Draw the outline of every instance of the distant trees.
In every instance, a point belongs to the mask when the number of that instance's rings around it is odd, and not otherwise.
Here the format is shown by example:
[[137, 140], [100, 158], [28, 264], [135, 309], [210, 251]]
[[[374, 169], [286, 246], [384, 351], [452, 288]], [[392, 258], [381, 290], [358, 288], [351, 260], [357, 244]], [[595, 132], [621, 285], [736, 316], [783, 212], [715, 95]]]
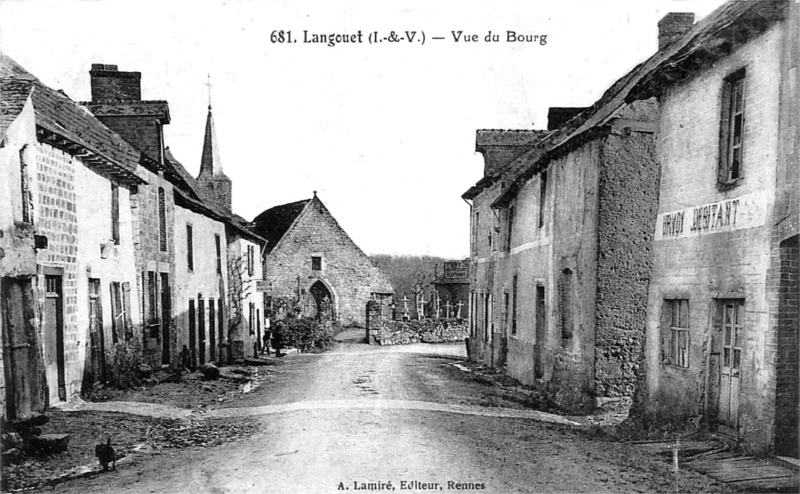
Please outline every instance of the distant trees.
[[437, 264], [438, 266], [438, 275], [442, 274], [442, 265], [447, 259], [441, 257], [402, 255], [398, 256], [379, 254], [370, 257], [373, 262], [388, 276], [393, 287], [398, 302], [405, 294], [411, 302], [409, 306], [413, 312], [413, 304], [415, 289], [418, 285], [423, 291], [423, 295], [428, 299], [433, 288], [432, 283], [437, 274]]

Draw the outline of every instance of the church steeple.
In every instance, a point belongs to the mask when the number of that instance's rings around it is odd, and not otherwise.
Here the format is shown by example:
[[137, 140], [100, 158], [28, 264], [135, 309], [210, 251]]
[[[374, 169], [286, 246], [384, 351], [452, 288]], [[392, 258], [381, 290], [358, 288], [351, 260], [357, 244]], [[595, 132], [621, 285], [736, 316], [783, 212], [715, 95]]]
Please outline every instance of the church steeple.
[[211, 101], [211, 92], [210, 75], [207, 85], [209, 88], [209, 97], [208, 112], [206, 124], [204, 141], [201, 160], [200, 171], [197, 179], [200, 184], [204, 186], [211, 196], [221, 205], [230, 211], [232, 204], [232, 182], [223, 172], [215, 130], [213, 119]]
[[204, 141], [200, 169], [199, 179], [205, 176], [224, 176], [219, 151], [219, 147], [217, 141], [214, 124], [211, 105], [209, 104], [206, 124]]

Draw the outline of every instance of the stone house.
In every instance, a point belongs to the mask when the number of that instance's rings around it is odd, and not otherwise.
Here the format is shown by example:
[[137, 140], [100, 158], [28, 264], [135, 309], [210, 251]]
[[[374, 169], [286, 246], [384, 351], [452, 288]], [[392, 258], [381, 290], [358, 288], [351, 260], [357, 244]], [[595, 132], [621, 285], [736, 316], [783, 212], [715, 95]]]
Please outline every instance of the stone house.
[[279, 317], [289, 311], [308, 317], [335, 321], [345, 325], [364, 325], [366, 321], [366, 305], [369, 300], [386, 298], [393, 293], [391, 283], [344, 231], [315, 193], [313, 198], [274, 207], [263, 212], [254, 219], [255, 231], [267, 240], [264, 263], [266, 270], [264, 277], [271, 310]]
[[[229, 245], [247, 239], [256, 243], [263, 242], [242, 219], [231, 212], [231, 181], [222, 174], [210, 106], [207, 122], [200, 176], [195, 180], [164, 144], [163, 126], [171, 121], [167, 101], [141, 99], [141, 73], [119, 71], [115, 65], [93, 64], [91, 73], [92, 101], [84, 104], [105, 123], [116, 130], [142, 153], [149, 183], [141, 192], [135, 205], [139, 227], [137, 249], [144, 320], [148, 321], [145, 333], [146, 348], [145, 355], [152, 364], [194, 366], [209, 362], [242, 358], [258, 335], [241, 332], [241, 316], [229, 309], [244, 304], [263, 306], [260, 294], [241, 291], [234, 294], [229, 293]], [[260, 324], [255, 314], [246, 324]], [[254, 262], [260, 266], [260, 256], [253, 255]]]
[[[136, 278], [133, 238], [133, 222], [129, 204], [137, 186], [144, 182], [137, 172], [140, 153], [64, 94], [48, 88], [4, 54], [0, 60], [0, 83], [8, 100], [25, 103], [3, 109], [4, 117], [12, 123], [5, 131], [2, 168], [11, 180], [11, 215], [13, 226], [7, 229], [13, 240], [7, 261], [3, 255], [2, 319], [4, 344], [5, 410], [9, 417], [21, 418], [54, 402], [69, 400], [96, 381], [117, 378], [126, 371], [126, 356], [136, 352], [141, 343], [138, 337], [138, 298], [131, 294]], [[79, 187], [90, 187], [94, 192], [90, 199], [77, 193]], [[35, 272], [31, 272], [31, 255], [35, 256]]]
[[636, 92], [643, 97], [656, 95], [661, 103], [657, 156], [662, 165], [659, 206], [655, 232], [653, 269], [647, 304], [645, 360], [636, 412], [659, 423], [701, 417], [709, 427], [738, 438], [750, 448], [798, 457], [798, 299], [800, 295], [798, 284], [798, 165], [800, 154], [800, 88], [798, 78], [800, 59], [800, 5], [795, 1], [738, 1], [728, 2], [695, 26], [684, 36], [660, 52], [647, 76], [638, 82]]
[[169, 179], [177, 176], [165, 161], [163, 147], [163, 126], [171, 122], [167, 101], [141, 101], [141, 73], [119, 71], [116, 65], [93, 64], [90, 73], [92, 101], [83, 103], [101, 122], [118, 133], [140, 152], [139, 173], [147, 182], [138, 186], [130, 205], [133, 212], [136, 270], [136, 293], [140, 294], [139, 317], [144, 324], [141, 357], [153, 367], [173, 364], [179, 351], [172, 313], [174, 278], [174, 209], [173, 186]]
[[477, 184], [463, 197], [473, 200], [472, 356], [492, 365], [505, 368], [510, 375], [527, 383], [541, 381], [560, 405], [570, 408], [591, 408], [601, 401], [632, 395], [643, 329], [644, 300], [649, 272], [649, 246], [657, 199], [658, 165], [654, 158], [656, 104], [653, 100], [625, 102], [624, 93], [632, 73], [617, 81], [591, 109], [551, 109], [547, 131], [521, 133], [513, 131], [478, 131], [476, 149], [484, 155], [486, 174], [493, 178]]

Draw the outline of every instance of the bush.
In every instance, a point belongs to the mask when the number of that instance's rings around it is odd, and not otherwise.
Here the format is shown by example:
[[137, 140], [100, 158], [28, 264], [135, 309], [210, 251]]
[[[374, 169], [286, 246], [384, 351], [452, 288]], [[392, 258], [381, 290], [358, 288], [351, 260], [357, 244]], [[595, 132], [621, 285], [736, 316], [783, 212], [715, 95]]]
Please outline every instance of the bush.
[[293, 347], [305, 352], [312, 350], [326, 350], [333, 346], [333, 339], [331, 333], [325, 325], [318, 321], [310, 319], [287, 318], [283, 321], [284, 325], [282, 334], [284, 347]]

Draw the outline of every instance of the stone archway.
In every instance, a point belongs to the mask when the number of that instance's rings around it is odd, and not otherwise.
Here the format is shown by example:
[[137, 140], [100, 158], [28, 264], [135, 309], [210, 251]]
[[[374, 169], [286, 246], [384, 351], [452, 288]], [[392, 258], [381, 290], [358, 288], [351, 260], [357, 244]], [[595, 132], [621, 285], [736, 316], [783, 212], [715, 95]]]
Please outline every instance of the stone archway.
[[318, 320], [327, 321], [335, 319], [335, 299], [331, 289], [321, 280], [316, 280], [307, 291], [307, 302], [305, 305], [305, 310], [306, 316], [318, 319]]

